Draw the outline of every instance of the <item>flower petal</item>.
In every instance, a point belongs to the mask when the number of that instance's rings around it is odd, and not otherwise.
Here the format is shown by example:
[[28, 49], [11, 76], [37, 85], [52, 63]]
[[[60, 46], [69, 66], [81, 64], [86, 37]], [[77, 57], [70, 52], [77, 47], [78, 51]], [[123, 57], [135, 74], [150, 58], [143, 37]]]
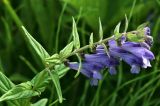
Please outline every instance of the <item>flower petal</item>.
[[149, 50], [150, 50], [150, 46], [145, 42], [141, 42], [140, 44], [142, 48], [143, 47]]
[[127, 38], [126, 37], [125, 35], [122, 35], [120, 39], [122, 45], [123, 44], [125, 43]]
[[147, 58], [148, 59], [153, 60], [154, 58], [154, 54], [152, 52], [145, 48], [141, 47], [126, 47], [122, 46], [123, 49], [135, 55], [136, 55], [136, 56], [141, 58], [143, 56]]
[[109, 47], [113, 48], [111, 47], [117, 47], [117, 42], [113, 39], [109, 40], [108, 43]]
[[98, 72], [97, 71], [93, 71], [93, 78], [96, 79], [102, 79], [102, 75]]
[[109, 72], [112, 76], [113, 75], [117, 74], [117, 72], [115, 68], [116, 67], [111, 67], [109, 68]]
[[138, 74], [140, 71], [140, 67], [136, 65], [132, 65], [131, 69], [131, 73], [136, 74]]

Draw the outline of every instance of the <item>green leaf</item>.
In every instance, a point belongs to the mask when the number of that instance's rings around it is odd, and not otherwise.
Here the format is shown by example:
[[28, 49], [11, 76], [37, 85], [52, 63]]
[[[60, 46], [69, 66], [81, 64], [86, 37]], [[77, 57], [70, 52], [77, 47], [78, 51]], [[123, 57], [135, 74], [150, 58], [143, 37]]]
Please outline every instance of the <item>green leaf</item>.
[[99, 20], [99, 34], [100, 42], [103, 38], [103, 31], [101, 21], [100, 17]]
[[30, 105], [32, 106], [46, 106], [48, 101], [48, 100], [49, 99], [46, 98], [42, 99], [37, 102], [33, 104]]
[[129, 41], [136, 42], [143, 42], [144, 40], [144, 36], [139, 35], [132, 33], [127, 33], [127, 37]]
[[18, 85], [17, 85], [4, 94], [0, 97], [0, 101], [9, 100], [23, 99], [38, 95], [40, 95], [40, 92], [36, 91], [32, 89], [32, 85], [31, 82], [27, 81], [29, 82], [22, 83]]
[[76, 49], [79, 49], [80, 47], [80, 42], [78, 33], [75, 21], [73, 17], [72, 16], [73, 21], [72, 30], [73, 40], [73, 44]]
[[14, 87], [16, 86], [9, 80], [11, 79], [8, 79], [1, 71], [0, 73], [0, 90], [2, 93], [6, 93], [6, 92]]
[[94, 41], [93, 40], [93, 33], [91, 33], [89, 41], [90, 48], [92, 49]]
[[[11, 82], [11, 80], [5, 76], [1, 71], [0, 74], [0, 91], [1, 93], [5, 93], [14, 87], [15, 87], [15, 84]], [[18, 101], [7, 101], [8, 104], [11, 104], [8, 106], [12, 105], [10, 106], [20, 106]]]
[[114, 30], [114, 34], [117, 40], [120, 36], [120, 33], [119, 32], [121, 23], [119, 22], [115, 28]]
[[45, 88], [49, 83], [50, 79], [48, 75], [47, 69], [45, 69], [43, 70], [34, 77], [31, 81], [32, 85], [33, 85], [33, 89], [38, 90], [38, 91], [42, 92], [46, 89]]
[[55, 68], [55, 72], [58, 73], [59, 78], [63, 77], [69, 70], [70, 68], [65, 66], [64, 64], [59, 64], [61, 65], [57, 65], [53, 68]]
[[48, 68], [48, 72], [50, 76], [53, 83], [54, 83], [58, 96], [60, 104], [61, 102], [62, 104], [63, 100], [61, 88], [59, 80], [59, 78], [58, 74], [53, 71], [52, 70], [52, 74], [51, 72]]
[[61, 63], [60, 56], [57, 54], [53, 54], [52, 56], [45, 59], [45, 62], [48, 63], [57, 64]]
[[149, 22], [145, 22], [147, 23], [144, 23], [138, 26], [137, 29], [138, 30], [142, 30], [147, 26], [149, 25]]
[[59, 54], [62, 61], [64, 60], [62, 59], [64, 59], [68, 56], [69, 56], [73, 49], [73, 42], [72, 42], [68, 44], [65, 48], [61, 50]]
[[[31, 81], [32, 85], [33, 85], [33, 89], [37, 90], [35, 91], [43, 92], [45, 89], [47, 85], [48, 87], [48, 85], [51, 80], [51, 78], [48, 73], [48, 69], [47, 68], [43, 70], [34, 77]], [[61, 65], [55, 65], [55, 71], [51, 71], [52, 74], [57, 73], [59, 77], [60, 78], [66, 74], [68, 71], [70, 69], [63, 64], [59, 64]]]
[[39, 55], [39, 56], [44, 63], [45, 59], [46, 58], [50, 57], [50, 56], [47, 52], [41, 45], [41, 44], [34, 39], [28, 32], [23, 25], [22, 28], [26, 36], [28, 42], [35, 51], [36, 51], [37, 55]]
[[94, 41], [93, 43], [93, 33], [91, 33], [89, 41], [89, 45], [93, 45]]
[[128, 19], [125, 13], [125, 28], [124, 32], [126, 32], [128, 28], [128, 23], [129, 25], [128, 20]]

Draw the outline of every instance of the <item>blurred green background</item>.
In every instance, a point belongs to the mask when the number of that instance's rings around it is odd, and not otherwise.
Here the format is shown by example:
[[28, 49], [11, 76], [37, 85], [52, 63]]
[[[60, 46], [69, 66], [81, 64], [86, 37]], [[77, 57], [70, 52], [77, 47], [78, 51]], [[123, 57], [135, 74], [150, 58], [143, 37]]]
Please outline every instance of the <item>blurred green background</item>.
[[[126, 64], [122, 63], [118, 70], [118, 74], [114, 76], [108, 74], [104, 74], [104, 79], [97, 87], [93, 87], [89, 85], [89, 80], [82, 75], [75, 79], [74, 80], [75, 71], [70, 71], [60, 80], [63, 94], [63, 97], [67, 99], [61, 104], [57, 103], [56, 105], [73, 106], [139, 106], [160, 106], [160, 70], [159, 66], [160, 38], [160, 0], [137, 0], [134, 7], [131, 20], [130, 21], [128, 31], [135, 30], [137, 26], [145, 22], [149, 22], [150, 23], [149, 27], [151, 28], [151, 34], [154, 38], [154, 44], [152, 50], [154, 52], [156, 59], [152, 63], [152, 67], [146, 70], [142, 70], [140, 74], [136, 75], [130, 74], [129, 69], [130, 69]], [[108, 37], [113, 34], [113, 31], [118, 22], [122, 22], [121, 28], [121, 32], [123, 32], [125, 21], [125, 13], [128, 18], [134, 3], [134, 0], [62, 0], [9, 0], [12, 6], [23, 24], [34, 38], [43, 45], [44, 48], [51, 54], [56, 53], [60, 50], [67, 44], [71, 41], [72, 23], [72, 15], [75, 19], [77, 24], [78, 31], [80, 36], [81, 46], [88, 44], [89, 40], [90, 33], [93, 32], [94, 34], [94, 41], [98, 41], [98, 18], [100, 17], [102, 24], [104, 33], [104, 37]], [[9, 11], [8, 13], [8, 7], [4, 3], [5, 0], [1, 0], [0, 3], [0, 68], [3, 72], [8, 77], [17, 84], [25, 81], [29, 80], [34, 77], [36, 73], [41, 71], [44, 67], [40, 61], [33, 51], [28, 48], [23, 35], [20, 30], [20, 27], [17, 21]], [[47, 86], [47, 90], [43, 92], [41, 96], [32, 98], [33, 103], [34, 102], [41, 98], [49, 98], [49, 103], [57, 99], [56, 94], [54, 86], [52, 84]]]

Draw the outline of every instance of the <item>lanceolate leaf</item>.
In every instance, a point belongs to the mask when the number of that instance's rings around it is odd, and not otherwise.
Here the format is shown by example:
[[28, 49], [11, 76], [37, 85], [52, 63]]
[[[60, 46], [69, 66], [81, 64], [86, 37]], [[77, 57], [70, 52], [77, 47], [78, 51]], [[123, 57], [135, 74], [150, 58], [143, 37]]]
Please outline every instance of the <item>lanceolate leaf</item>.
[[144, 23], [138, 26], [137, 29], [138, 30], [143, 30], [144, 26], [145, 27], [150, 23], [147, 22], [145, 23]]
[[5, 93], [9, 90], [13, 88], [15, 85], [4, 75], [1, 71], [0, 73], [0, 92]]
[[68, 44], [65, 48], [61, 50], [59, 54], [60, 54], [60, 57], [62, 60], [69, 55], [70, 55], [71, 51], [72, 53], [73, 47], [73, 42], [72, 42]]
[[93, 33], [91, 33], [89, 41], [90, 50], [92, 51], [93, 47], [93, 42], [94, 44], [93, 37]]
[[33, 85], [33, 89], [37, 90], [38, 91], [42, 92], [46, 89], [45, 88], [49, 83], [50, 79], [48, 75], [47, 69], [45, 69], [43, 70], [34, 77], [31, 81], [32, 85]]
[[103, 38], [103, 31], [101, 21], [99, 17], [99, 37], [101, 41]]
[[93, 33], [91, 33], [89, 41], [89, 45], [92, 46], [94, 42], [93, 41]]
[[42, 47], [40, 43], [35, 40], [28, 32], [23, 25], [22, 28], [24, 32], [26, 35], [26, 37], [28, 42], [35, 51], [36, 51], [37, 55], [39, 55], [39, 56], [44, 63], [45, 59], [45, 58], [49, 57], [49, 55], [46, 50]]
[[3, 95], [0, 97], [0, 101], [8, 100], [12, 100], [21, 99], [27, 98], [38, 95], [41, 93], [32, 89], [32, 85], [31, 82], [27, 81], [29, 82], [22, 83], [14, 87], [7, 92]]
[[51, 72], [48, 68], [48, 72], [50, 76], [52, 81], [53, 81], [54, 84], [58, 95], [59, 101], [61, 104], [63, 101], [63, 100], [61, 88], [59, 80], [59, 78], [58, 74], [53, 71]]
[[116, 39], [120, 37], [119, 32], [121, 23], [119, 22], [117, 26], [116, 26], [114, 30], [114, 34], [116, 38]]
[[75, 20], [73, 19], [75, 18], [72, 18], [73, 20], [72, 32], [73, 38], [73, 43], [75, 48], [78, 49], [80, 48], [80, 44], [79, 37], [77, 29]]
[[50, 70], [46, 68], [46, 69], [42, 71], [34, 77], [31, 81], [32, 85], [33, 85], [33, 89], [37, 90], [35, 91], [43, 92], [45, 89], [47, 85], [48, 87], [49, 82], [52, 80], [56, 88], [57, 93], [59, 98], [59, 102], [61, 103], [63, 101], [61, 89], [59, 80], [59, 76], [61, 77], [69, 70], [68, 66], [67, 69], [62, 63], [61, 65], [57, 65], [56, 64], [55, 69], [54, 71], [50, 71]]
[[[11, 82], [12, 81], [8, 79], [10, 78], [7, 78], [1, 71], [0, 73], [0, 92], [4, 94], [5, 93], [6, 93], [11, 89], [15, 87], [15, 84]], [[7, 104], [10, 106], [10, 105], [13, 106], [18, 106], [21, 104], [17, 101], [7, 101]]]
[[124, 32], [126, 32], [128, 28], [128, 23], [129, 25], [128, 20], [128, 19], [125, 13], [125, 28]]

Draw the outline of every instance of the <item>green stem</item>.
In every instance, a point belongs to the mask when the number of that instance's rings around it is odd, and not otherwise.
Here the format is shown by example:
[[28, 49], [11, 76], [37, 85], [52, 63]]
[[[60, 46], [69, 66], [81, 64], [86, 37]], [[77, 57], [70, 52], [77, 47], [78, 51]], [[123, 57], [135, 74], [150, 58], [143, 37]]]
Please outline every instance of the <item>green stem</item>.
[[63, 8], [60, 14], [60, 16], [58, 22], [58, 28], [56, 34], [55, 47], [55, 51], [58, 52], [59, 36], [60, 30], [62, 19], [62, 17], [64, 13], [65, 9], [67, 5], [67, 2], [65, 2], [65, 5], [64, 3]]
[[[90, 45], [85, 45], [87, 46], [84, 46], [80, 48], [75, 50], [69, 55], [64, 58], [67, 58], [71, 56], [76, 55], [76, 54], [81, 52], [85, 50], [90, 48]], [[97, 45], [101, 45], [106, 43], [108, 41], [115, 38], [113, 37], [115, 36], [111, 36], [111, 37], [106, 38], [97, 42], [93, 43], [93, 47]], [[134, 33], [132, 32], [137, 33], [137, 31], [130, 31], [130, 32], [121, 33], [121, 35], [123, 35], [127, 36], [128, 34], [129, 33]]]
[[38, 72], [33, 66], [25, 57], [21, 56], [20, 57], [20, 58], [31, 70], [34, 74], [37, 74]]
[[[88, 45], [84, 46], [79, 49], [77, 49], [70, 54], [70, 55], [65, 58], [67, 58], [81, 52], [91, 47], [89, 46], [91, 45]], [[110, 37], [97, 42], [93, 43], [93, 46], [99, 45], [108, 41], [109, 40], [113, 39], [113, 36]]]
[[12, 8], [8, 0], [3, 0], [4, 5], [5, 4], [7, 10], [8, 8], [8, 10], [12, 17], [15, 21], [15, 22], [19, 28], [20, 27], [23, 25], [19, 18], [16, 14], [14, 10]]
[[135, 8], [136, 0], [134, 0], [132, 6], [129, 16], [128, 23], [129, 23], [133, 14], [134, 8]]

